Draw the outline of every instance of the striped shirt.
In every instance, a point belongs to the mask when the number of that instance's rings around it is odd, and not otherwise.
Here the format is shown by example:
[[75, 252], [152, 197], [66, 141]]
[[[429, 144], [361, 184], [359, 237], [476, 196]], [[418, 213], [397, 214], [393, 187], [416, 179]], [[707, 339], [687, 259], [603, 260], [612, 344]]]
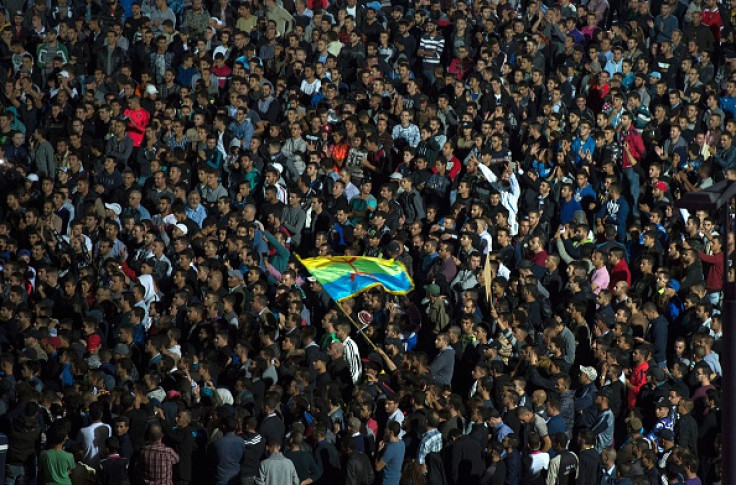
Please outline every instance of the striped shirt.
[[416, 147], [420, 140], [420, 131], [417, 125], [411, 124], [405, 128], [401, 124], [397, 124], [392, 131], [392, 137], [394, 141], [395, 141], [401, 138], [405, 139], [409, 146]]
[[445, 46], [445, 40], [440, 34], [433, 37], [426, 33], [421, 37], [419, 49], [429, 51], [433, 51], [435, 55], [426, 56], [423, 61], [425, 64], [434, 65], [438, 65]]
[[357, 384], [359, 382], [362, 372], [362, 364], [358, 348], [356, 342], [348, 336], [344, 342], [342, 342], [344, 347], [344, 355], [350, 369], [353, 384]]
[[432, 452], [440, 452], [442, 448], [442, 437], [441, 432], [437, 429], [432, 429], [425, 432], [419, 445], [417, 460], [420, 465], [424, 465], [427, 455]]

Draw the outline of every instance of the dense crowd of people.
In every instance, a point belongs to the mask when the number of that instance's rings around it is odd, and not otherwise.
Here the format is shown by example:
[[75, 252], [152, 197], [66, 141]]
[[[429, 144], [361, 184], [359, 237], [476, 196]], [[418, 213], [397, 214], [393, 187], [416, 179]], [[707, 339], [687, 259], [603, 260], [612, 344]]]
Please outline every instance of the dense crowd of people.
[[[736, 245], [731, 204], [718, 212], [688, 211], [678, 203], [684, 196], [736, 178], [736, 37], [731, 4], [714, 0], [483, 0], [334, 0], [5, 0], [0, 8], [0, 373], [0, 484], [306, 485], [311, 484], [676, 485], [721, 484], [721, 310], [724, 285], [733, 283]], [[408, 295], [389, 294], [379, 285], [337, 303], [299, 259], [337, 255], [394, 259], [402, 262], [416, 285]]]

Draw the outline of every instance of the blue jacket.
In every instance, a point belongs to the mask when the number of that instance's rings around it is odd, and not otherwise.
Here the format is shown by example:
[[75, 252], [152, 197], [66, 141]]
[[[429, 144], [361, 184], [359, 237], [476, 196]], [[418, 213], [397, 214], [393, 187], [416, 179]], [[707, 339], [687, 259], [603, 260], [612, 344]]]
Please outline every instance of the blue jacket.
[[573, 141], [571, 150], [574, 155], [574, 160], [576, 165], [580, 165], [583, 160], [580, 155], [581, 149], [583, 154], [587, 154], [587, 152], [593, 153], [596, 147], [595, 140], [592, 136], [588, 136], [587, 140], [583, 142], [581, 137], [578, 137]]
[[575, 200], [575, 198], [571, 198], [569, 202], [561, 201], [560, 204], [560, 224], [564, 225], [572, 221], [575, 211], [583, 209], [579, 201]]
[[621, 241], [625, 241], [627, 232], [627, 221], [630, 209], [628, 203], [624, 197], [620, 196], [617, 200], [608, 199], [604, 205], [600, 208], [598, 216], [603, 220], [604, 225], [608, 224], [617, 226], [617, 238]]
[[436, 383], [443, 385], [450, 385], [454, 373], [455, 355], [455, 350], [449, 346], [437, 355], [430, 366], [430, 371]]
[[240, 462], [243, 456], [245, 448], [244, 440], [240, 437], [231, 432], [224, 435], [213, 444], [214, 454], [214, 458], [216, 461], [216, 485], [227, 485], [239, 483], [240, 475]]
[[724, 111], [731, 115], [732, 117], [736, 118], [736, 97], [722, 97], [720, 100], [720, 108]]
[[736, 167], [736, 147], [732, 146], [728, 148], [728, 149], [718, 153], [714, 156], [715, 160], [718, 164], [724, 171], [730, 168]]

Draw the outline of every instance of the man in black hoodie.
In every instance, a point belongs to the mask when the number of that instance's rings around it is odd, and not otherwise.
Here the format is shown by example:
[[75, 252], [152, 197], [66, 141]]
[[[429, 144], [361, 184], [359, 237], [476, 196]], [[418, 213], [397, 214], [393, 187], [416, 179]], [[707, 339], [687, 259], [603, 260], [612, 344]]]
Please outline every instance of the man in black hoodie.
[[343, 440], [342, 445], [342, 449], [345, 460], [345, 472], [344, 483], [347, 485], [369, 485], [373, 483], [374, 479], [374, 473], [370, 460], [366, 454], [356, 450], [354, 440]]
[[162, 428], [164, 432], [164, 443], [173, 448], [180, 458], [179, 462], [173, 466], [173, 471], [174, 483], [180, 485], [186, 485], [192, 481], [192, 454], [196, 448], [196, 444], [192, 427], [190, 425], [192, 421], [192, 416], [190, 411], [186, 410], [180, 410], [175, 417], [175, 426], [172, 427], [168, 421], [164, 418], [163, 410], [157, 409], [156, 414], [161, 420]]
[[15, 482], [24, 482], [32, 479], [35, 475], [36, 453], [40, 445], [41, 430], [38, 420], [39, 405], [34, 402], [27, 402], [23, 414], [11, 420], [8, 436], [9, 445], [7, 457], [6, 473], [6, 479], [11, 479]]
[[255, 483], [255, 478], [258, 472], [260, 461], [265, 455], [266, 440], [256, 430], [258, 422], [255, 417], [248, 417], [243, 420], [243, 432], [240, 436], [244, 439], [245, 449], [241, 463], [240, 477], [242, 485], [251, 485]]
[[595, 448], [595, 436], [591, 430], [587, 429], [579, 430], [578, 437], [578, 444], [580, 447], [580, 452], [578, 453], [579, 465], [577, 483], [597, 483], [600, 474], [601, 466], [600, 455]]

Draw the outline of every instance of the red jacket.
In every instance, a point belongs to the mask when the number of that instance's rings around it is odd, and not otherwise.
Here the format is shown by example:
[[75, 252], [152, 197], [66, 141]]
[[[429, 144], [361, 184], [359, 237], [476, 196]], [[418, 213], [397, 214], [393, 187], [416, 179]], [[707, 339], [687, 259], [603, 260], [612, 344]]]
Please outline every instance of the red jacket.
[[612, 291], [616, 284], [620, 281], [626, 281], [629, 286], [631, 285], [631, 273], [627, 263], [623, 260], [622, 260], [614, 266], [611, 270], [610, 275], [610, 280], [608, 289]]
[[631, 158], [625, 149], [623, 148], [625, 143], [628, 143], [629, 149], [631, 155], [637, 163], [643, 159], [645, 154], [645, 149], [642, 137], [638, 130], [632, 127], [628, 132], [622, 132], [620, 136], [620, 141], [623, 155], [622, 160], [622, 168], [627, 169], [632, 167]]
[[140, 147], [141, 144], [144, 137], [145, 131], [150, 119], [150, 115], [148, 111], [140, 107], [138, 110], [126, 109], [123, 114], [128, 118], [128, 123], [126, 131], [133, 141], [134, 147]]
[[725, 253], [722, 252], [716, 255], [709, 255], [701, 251], [698, 252], [701, 261], [711, 264], [706, 277], [706, 283], [708, 291], [721, 291], [723, 282], [723, 276], [725, 264]]
[[720, 12], [717, 6], [713, 11], [706, 9], [702, 10], [701, 16], [701, 20], [703, 24], [707, 25], [711, 30], [715, 41], [718, 43], [721, 37], [722, 21]]
[[628, 389], [627, 398], [628, 408], [633, 409], [636, 405], [638, 395], [641, 389], [647, 382], [647, 373], [650, 365], [645, 361], [632, 370], [629, 381], [633, 387]]

